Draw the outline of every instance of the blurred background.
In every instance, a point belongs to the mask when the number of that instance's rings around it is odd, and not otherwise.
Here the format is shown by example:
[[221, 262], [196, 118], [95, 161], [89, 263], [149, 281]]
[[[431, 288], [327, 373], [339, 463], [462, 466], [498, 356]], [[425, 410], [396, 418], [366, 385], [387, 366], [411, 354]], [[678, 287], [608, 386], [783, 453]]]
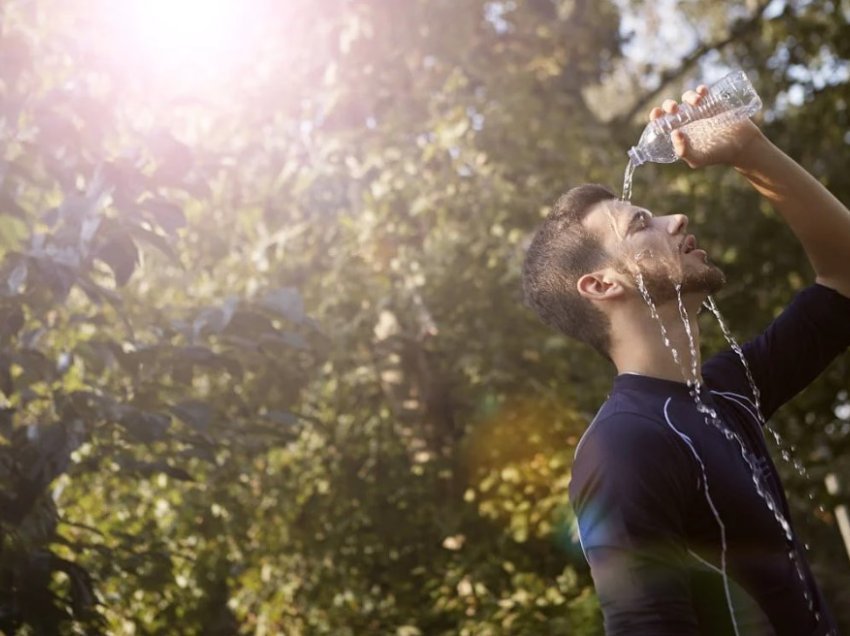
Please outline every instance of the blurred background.
[[[635, 143], [651, 105], [739, 67], [749, 75], [766, 104], [759, 121], [768, 136], [849, 203], [850, 2], [846, 0], [653, 0], [3, 0], [0, 10], [0, 630], [7, 634], [416, 634], [601, 634], [601, 619], [566, 494], [575, 444], [607, 392], [615, 370], [588, 349], [547, 330], [520, 304], [519, 269], [530, 234], [560, 193], [579, 182], [603, 182], [620, 192], [628, 147]], [[783, 223], [728, 169], [691, 170], [679, 164], [638, 169], [633, 200], [660, 213], [681, 212], [731, 281], [717, 302], [738, 338], [753, 336], [813, 277], [801, 249]], [[815, 570], [845, 630], [850, 632], [850, 564], [834, 511], [850, 499], [850, 356], [845, 355], [773, 420], [789, 451], [809, 472], [803, 476], [773, 448]], [[726, 346], [719, 328], [704, 316], [705, 354]], [[827, 492], [828, 474], [840, 490]]]

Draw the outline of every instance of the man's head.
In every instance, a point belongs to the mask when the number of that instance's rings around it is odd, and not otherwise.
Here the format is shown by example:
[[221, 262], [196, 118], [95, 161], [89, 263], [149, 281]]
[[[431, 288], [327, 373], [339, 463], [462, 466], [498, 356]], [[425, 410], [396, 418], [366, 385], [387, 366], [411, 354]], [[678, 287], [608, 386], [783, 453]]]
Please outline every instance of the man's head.
[[615, 308], [633, 307], [637, 311], [645, 311], [644, 302], [638, 291], [636, 279], [641, 278], [655, 303], [661, 305], [677, 298], [675, 285], [680, 284], [682, 293], [696, 295], [701, 299], [720, 288], [725, 282], [722, 272], [707, 261], [706, 253], [696, 248], [695, 238], [685, 233], [688, 219], [683, 215], [653, 216], [648, 210], [620, 200], [608, 188], [590, 183], [573, 188], [561, 197], [536, 233], [528, 250], [523, 267], [523, 288], [526, 302], [546, 324], [573, 338], [586, 342], [608, 358], [611, 345], [610, 317]]
[[580, 276], [603, 266], [610, 259], [598, 237], [587, 228], [583, 222], [588, 213], [601, 202], [616, 201], [616, 195], [602, 185], [590, 184], [573, 188], [559, 198], [554, 207], [537, 231], [528, 250], [523, 264], [522, 283], [526, 302], [547, 325], [569, 336], [589, 344], [607, 357], [610, 346], [609, 321], [606, 315], [578, 292], [577, 283]]

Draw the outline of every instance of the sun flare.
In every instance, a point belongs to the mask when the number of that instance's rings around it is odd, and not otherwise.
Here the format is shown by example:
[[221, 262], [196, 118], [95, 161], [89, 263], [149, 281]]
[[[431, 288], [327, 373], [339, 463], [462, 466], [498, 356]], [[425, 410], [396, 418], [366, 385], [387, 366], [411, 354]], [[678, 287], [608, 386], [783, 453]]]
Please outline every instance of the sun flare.
[[178, 78], [193, 79], [199, 74], [209, 74], [229, 65], [250, 49], [253, 39], [252, 29], [259, 23], [251, 7], [257, 3], [235, 0], [131, 0], [112, 7], [125, 54], [134, 57], [150, 71]]

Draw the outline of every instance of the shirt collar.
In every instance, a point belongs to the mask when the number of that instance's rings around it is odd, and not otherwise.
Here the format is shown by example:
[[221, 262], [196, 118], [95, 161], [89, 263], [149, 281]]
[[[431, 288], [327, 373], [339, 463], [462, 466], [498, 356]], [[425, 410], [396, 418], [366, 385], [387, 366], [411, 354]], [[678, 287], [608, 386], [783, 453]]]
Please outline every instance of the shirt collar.
[[[659, 397], [680, 397], [691, 398], [691, 388], [685, 383], [638, 374], [629, 372], [616, 375], [613, 385], [613, 391], [632, 390], [655, 395]], [[705, 400], [709, 395], [709, 391], [704, 382], [700, 390], [700, 394]]]

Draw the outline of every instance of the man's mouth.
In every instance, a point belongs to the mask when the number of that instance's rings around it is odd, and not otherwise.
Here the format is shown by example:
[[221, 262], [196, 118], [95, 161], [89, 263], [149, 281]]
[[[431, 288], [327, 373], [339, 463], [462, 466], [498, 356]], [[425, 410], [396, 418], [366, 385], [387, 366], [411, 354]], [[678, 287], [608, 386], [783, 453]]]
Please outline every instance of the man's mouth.
[[685, 254], [697, 249], [697, 243], [694, 235], [690, 234], [685, 237], [680, 244], [679, 248], [680, 252], [685, 253]]

